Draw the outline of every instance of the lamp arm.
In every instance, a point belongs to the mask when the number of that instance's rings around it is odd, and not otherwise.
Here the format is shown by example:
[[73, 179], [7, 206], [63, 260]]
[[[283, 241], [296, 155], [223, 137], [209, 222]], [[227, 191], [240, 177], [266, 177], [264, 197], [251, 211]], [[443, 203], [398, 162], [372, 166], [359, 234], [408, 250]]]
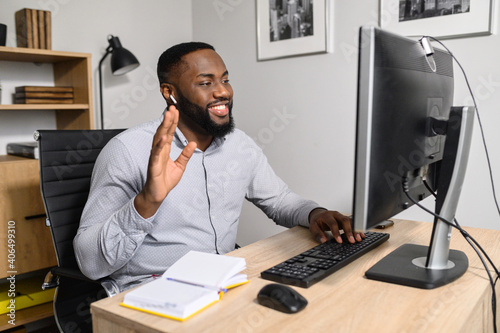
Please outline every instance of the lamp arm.
[[103, 105], [102, 88], [102, 64], [106, 57], [112, 52], [112, 47], [107, 47], [106, 52], [101, 59], [98, 66], [99, 82], [99, 92], [100, 108], [99, 106], [101, 125], [101, 129], [104, 129]]

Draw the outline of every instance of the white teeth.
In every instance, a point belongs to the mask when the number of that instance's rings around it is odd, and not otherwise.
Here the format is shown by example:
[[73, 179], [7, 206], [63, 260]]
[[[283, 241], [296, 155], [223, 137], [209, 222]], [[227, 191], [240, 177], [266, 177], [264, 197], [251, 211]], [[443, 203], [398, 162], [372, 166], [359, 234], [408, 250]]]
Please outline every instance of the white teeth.
[[225, 109], [225, 105], [219, 105], [211, 107], [211, 109], [219, 110], [223, 110]]

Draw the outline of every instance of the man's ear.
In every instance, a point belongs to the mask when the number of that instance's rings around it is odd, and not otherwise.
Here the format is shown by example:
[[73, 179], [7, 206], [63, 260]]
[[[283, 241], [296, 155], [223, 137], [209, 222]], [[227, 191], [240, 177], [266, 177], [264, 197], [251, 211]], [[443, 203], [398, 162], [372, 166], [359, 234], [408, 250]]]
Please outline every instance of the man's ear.
[[162, 83], [160, 86], [160, 90], [163, 96], [167, 102], [168, 104], [172, 104], [170, 97], [172, 94], [174, 89], [172, 85], [168, 83]]

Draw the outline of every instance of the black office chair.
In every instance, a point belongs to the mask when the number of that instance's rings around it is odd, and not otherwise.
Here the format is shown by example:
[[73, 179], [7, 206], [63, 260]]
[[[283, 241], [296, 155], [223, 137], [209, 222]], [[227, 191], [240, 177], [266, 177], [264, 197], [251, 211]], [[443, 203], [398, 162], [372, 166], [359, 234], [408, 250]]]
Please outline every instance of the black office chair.
[[54, 312], [57, 325], [62, 332], [92, 332], [92, 325], [90, 311], [90, 303], [99, 299], [119, 293], [115, 283], [110, 278], [97, 281], [91, 280], [82, 274], [77, 264], [73, 246], [73, 240], [77, 232], [82, 212], [88, 197], [92, 172], [95, 161], [101, 150], [109, 140], [123, 130], [37, 130], [34, 135], [39, 145], [39, 158], [41, 191], [47, 216], [46, 223], [50, 228], [57, 258], [58, 266], [51, 269], [46, 277], [43, 289], [57, 287], [54, 299]]

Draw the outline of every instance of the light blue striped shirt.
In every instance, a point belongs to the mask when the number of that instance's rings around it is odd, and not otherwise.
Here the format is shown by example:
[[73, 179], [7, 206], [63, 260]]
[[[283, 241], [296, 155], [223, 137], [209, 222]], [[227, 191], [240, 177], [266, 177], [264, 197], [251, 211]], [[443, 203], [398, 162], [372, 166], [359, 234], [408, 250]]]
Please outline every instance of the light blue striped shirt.
[[[234, 249], [240, 213], [245, 198], [256, 205], [270, 218], [280, 225], [287, 227], [300, 225], [308, 227], [308, 214], [319, 205], [290, 191], [286, 184], [274, 173], [260, 147], [243, 132], [237, 129], [223, 138], [215, 139], [205, 151], [196, 150], [189, 162], [181, 181], [169, 194], [154, 216], [144, 220], [136, 211], [133, 202], [135, 197], [142, 189], [146, 180], [147, 168], [153, 135], [161, 122], [161, 118], [124, 131], [111, 140], [101, 152], [94, 168], [90, 193], [74, 243], [76, 256], [82, 272], [92, 280], [108, 276], [116, 281], [121, 290], [130, 288], [151, 278], [152, 274], [161, 274], [178, 259], [190, 250], [224, 254]], [[171, 149], [171, 157], [174, 161], [188, 142], [181, 131], [177, 128]]]

